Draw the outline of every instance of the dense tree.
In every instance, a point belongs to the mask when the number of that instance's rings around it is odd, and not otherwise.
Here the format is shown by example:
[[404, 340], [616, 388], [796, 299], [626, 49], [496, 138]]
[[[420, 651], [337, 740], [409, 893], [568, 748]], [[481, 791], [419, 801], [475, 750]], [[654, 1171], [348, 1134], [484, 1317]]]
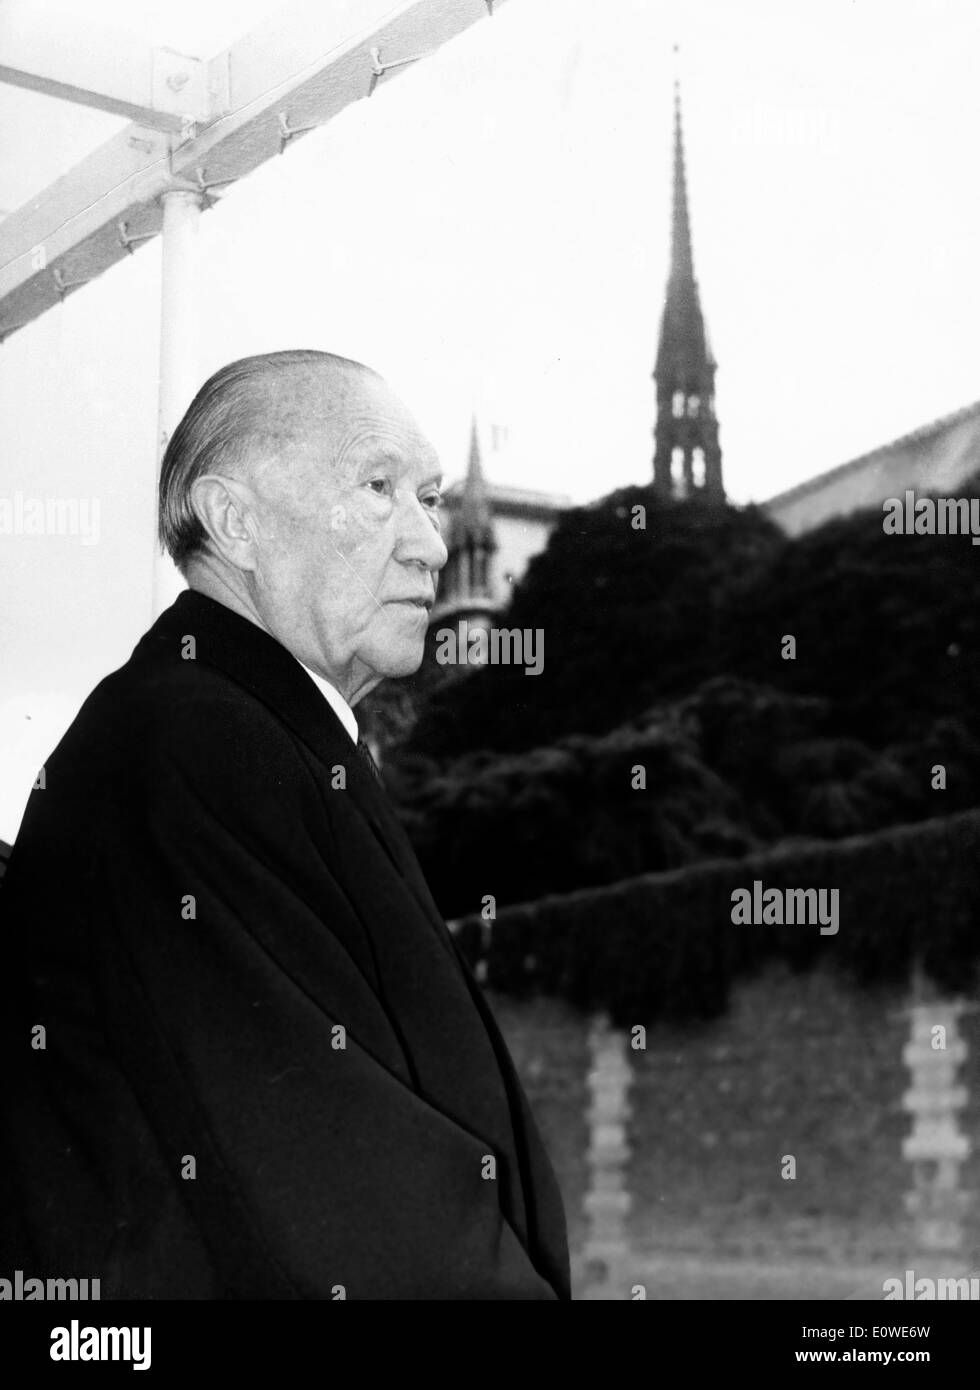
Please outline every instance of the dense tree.
[[[628, 488], [562, 517], [545, 552], [533, 561], [500, 626], [539, 629], [544, 635], [544, 671], [535, 677], [512, 665], [433, 673], [431, 656], [420, 679], [422, 714], [389, 775], [445, 911], [466, 911], [486, 892], [510, 903], [721, 856], [738, 856], [781, 841], [840, 838], [974, 806], [980, 767], [980, 564], [968, 536], [886, 535], [880, 509], [835, 520], [795, 540], [785, 538], [760, 511], [703, 502], [663, 503], [646, 488]], [[639, 763], [646, 768], [646, 791], [632, 788], [629, 771]]]
[[[500, 625], [541, 630], [544, 636], [544, 671], [535, 677], [512, 665], [474, 670], [429, 698], [410, 744], [415, 750], [450, 757], [478, 748], [509, 750], [538, 746], [570, 732], [603, 733], [642, 712], [654, 702], [691, 692], [711, 677], [732, 674], [791, 694], [828, 699], [831, 732], [879, 747], [918, 736], [936, 719], [953, 718], [980, 738], [980, 564], [967, 536], [886, 536], [880, 510], [858, 512], [789, 541], [757, 508], [738, 509], [695, 499], [681, 503], [657, 501], [649, 488], [629, 488], [561, 517], [546, 551], [533, 560]], [[783, 637], [795, 637], [796, 659], [784, 659]], [[646, 529], [633, 529], [634, 508], [645, 508]]]
[[[649, 488], [623, 488], [597, 504], [567, 512], [558, 523], [546, 551], [533, 560], [500, 625], [543, 632], [544, 668], [540, 675], [527, 675], [520, 666], [490, 666], [473, 671], [461, 682], [439, 692], [428, 702], [411, 741], [412, 748], [437, 756], [455, 756], [474, 748], [515, 750], [547, 743], [567, 733], [606, 731], [646, 710], [652, 701], [688, 691], [719, 669], [728, 608], [782, 544], [779, 531], [756, 509], [739, 510], [698, 500], [677, 504], [656, 499]], [[642, 508], [645, 529], [636, 528], [637, 507]]]
[[[829, 523], [781, 547], [740, 596], [740, 611], [729, 610], [728, 639], [722, 659], [729, 670], [790, 692], [820, 695], [830, 700], [833, 725], [839, 733], [876, 745], [921, 734], [933, 719], [958, 717], [976, 731], [980, 704], [980, 557], [965, 536], [885, 535], [880, 512], [868, 511]], [[781, 637], [790, 634], [796, 638], [796, 660], [782, 659]]]

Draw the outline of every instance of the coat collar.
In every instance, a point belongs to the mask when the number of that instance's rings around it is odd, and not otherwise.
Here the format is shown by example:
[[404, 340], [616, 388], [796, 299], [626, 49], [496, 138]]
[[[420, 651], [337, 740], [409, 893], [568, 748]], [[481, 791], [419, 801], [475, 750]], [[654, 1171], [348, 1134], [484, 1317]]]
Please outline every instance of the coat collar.
[[307, 675], [302, 665], [285, 647], [262, 628], [216, 600], [194, 590], [184, 590], [148, 631], [133, 653], [136, 658], [162, 646], [183, 656], [186, 643], [193, 638], [193, 659], [220, 670], [270, 708], [324, 760], [336, 761], [337, 746], [351, 741], [334, 711]]

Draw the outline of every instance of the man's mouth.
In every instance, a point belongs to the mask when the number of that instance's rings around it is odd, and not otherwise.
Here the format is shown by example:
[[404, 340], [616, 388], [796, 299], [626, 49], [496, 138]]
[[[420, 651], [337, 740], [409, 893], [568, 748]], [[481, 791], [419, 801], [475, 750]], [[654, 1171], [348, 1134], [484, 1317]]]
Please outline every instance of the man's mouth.
[[393, 599], [388, 602], [406, 605], [419, 608], [427, 612], [431, 610], [433, 603], [433, 599], [426, 597], [408, 597], [410, 598]]

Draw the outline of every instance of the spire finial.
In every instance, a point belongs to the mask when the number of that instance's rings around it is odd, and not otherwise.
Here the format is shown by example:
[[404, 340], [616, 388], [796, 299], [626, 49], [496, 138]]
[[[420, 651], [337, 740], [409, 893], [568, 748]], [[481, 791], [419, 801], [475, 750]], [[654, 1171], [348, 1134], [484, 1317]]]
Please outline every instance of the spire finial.
[[482, 474], [482, 462], [479, 439], [478, 423], [476, 409], [472, 411], [470, 448], [468, 464], [468, 479], [472, 478], [475, 485], [483, 482]]
[[[684, 278], [693, 277], [693, 260], [687, 190], [680, 85], [679, 73], [675, 64], [674, 93], [674, 159], [673, 182], [672, 251], [671, 273]], [[675, 60], [679, 52], [679, 47], [675, 42], [674, 46]]]

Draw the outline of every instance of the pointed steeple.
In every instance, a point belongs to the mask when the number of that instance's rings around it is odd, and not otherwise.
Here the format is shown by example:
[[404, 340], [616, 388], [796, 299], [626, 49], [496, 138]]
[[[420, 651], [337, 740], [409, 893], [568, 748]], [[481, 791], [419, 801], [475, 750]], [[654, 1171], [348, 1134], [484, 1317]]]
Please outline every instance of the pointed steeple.
[[457, 547], [466, 543], [495, 548], [492, 518], [482, 466], [477, 420], [474, 412], [472, 419], [468, 467], [459, 510], [454, 520], [453, 541]]
[[438, 583], [438, 603], [433, 612], [433, 622], [451, 616], [469, 621], [470, 626], [488, 626], [498, 605], [493, 597], [492, 558], [498, 547], [487, 485], [483, 472], [478, 425], [475, 413], [472, 422], [467, 472], [449, 525], [446, 539], [448, 559]]
[[714, 379], [716, 368], [708, 340], [694, 268], [679, 81], [675, 80], [674, 98], [673, 191], [671, 257], [654, 375], [657, 386], [657, 423], [655, 427], [654, 486], [666, 496], [686, 496], [697, 489], [715, 498], [724, 498], [717, 422], [714, 411]]
[[674, 134], [672, 235], [671, 256], [671, 279], [693, 281], [693, 258], [687, 190], [680, 89], [679, 80], [675, 78], [674, 89]]

